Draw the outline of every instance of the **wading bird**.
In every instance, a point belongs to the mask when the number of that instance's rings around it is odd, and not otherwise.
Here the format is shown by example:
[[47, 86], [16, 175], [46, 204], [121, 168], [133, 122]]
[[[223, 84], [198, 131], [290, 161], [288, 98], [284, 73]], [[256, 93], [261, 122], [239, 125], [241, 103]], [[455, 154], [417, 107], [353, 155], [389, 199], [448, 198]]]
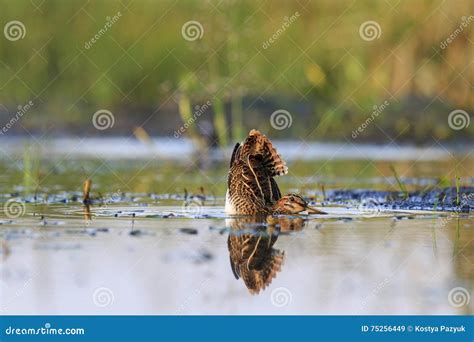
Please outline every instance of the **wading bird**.
[[285, 163], [267, 137], [256, 130], [251, 130], [244, 142], [236, 144], [231, 157], [225, 208], [226, 213], [233, 215], [246, 215], [297, 214], [303, 212], [322, 214], [326, 213], [309, 206], [307, 202], [298, 194], [288, 194], [282, 197], [274, 177], [286, 174], [287, 170]]

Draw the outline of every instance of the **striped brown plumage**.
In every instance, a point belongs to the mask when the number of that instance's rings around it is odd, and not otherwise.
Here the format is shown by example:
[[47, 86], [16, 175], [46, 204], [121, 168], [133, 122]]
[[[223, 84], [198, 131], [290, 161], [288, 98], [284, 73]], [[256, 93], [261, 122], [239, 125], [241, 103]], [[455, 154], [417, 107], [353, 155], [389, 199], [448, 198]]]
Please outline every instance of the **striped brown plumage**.
[[233, 214], [246, 215], [266, 214], [271, 213], [273, 204], [282, 197], [278, 186], [274, 178], [276, 176], [286, 174], [287, 170], [285, 163], [267, 137], [256, 130], [251, 130], [248, 136], [244, 142], [236, 144], [232, 155], [228, 179], [228, 189], [226, 211]]
[[278, 237], [278, 232], [273, 225], [267, 226], [265, 218], [239, 218], [231, 220], [231, 231], [228, 238], [228, 246], [231, 268], [236, 279], [242, 278], [246, 286], [251, 294], [257, 294], [262, 290], [266, 288], [281, 269], [284, 261], [284, 252], [272, 248]]
[[240, 215], [297, 214], [305, 211], [316, 214], [325, 214], [322, 211], [309, 207], [307, 202], [300, 196], [296, 194], [288, 194], [282, 197], [280, 190], [275, 180], [275, 176], [287, 174], [287, 166], [268, 138], [256, 130], [251, 130], [244, 142], [236, 144], [231, 158], [225, 208], [226, 213], [232, 215]]

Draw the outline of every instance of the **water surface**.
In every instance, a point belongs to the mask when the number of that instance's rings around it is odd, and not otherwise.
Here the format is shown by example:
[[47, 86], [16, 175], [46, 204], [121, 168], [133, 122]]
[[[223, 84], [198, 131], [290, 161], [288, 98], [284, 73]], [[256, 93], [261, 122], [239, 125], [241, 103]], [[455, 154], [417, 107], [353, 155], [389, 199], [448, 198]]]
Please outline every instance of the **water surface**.
[[[472, 186], [473, 157], [468, 153], [458, 154], [451, 151], [444, 155], [424, 158], [344, 159], [305, 160], [293, 155], [288, 158], [289, 175], [277, 179], [283, 192], [298, 190], [329, 214], [297, 218], [256, 229], [252, 225], [237, 234], [261, 234], [261, 240], [274, 244], [258, 253], [281, 253], [283, 262], [266, 288], [252, 295], [242, 278], [236, 280], [231, 265], [228, 242], [229, 234], [235, 233], [223, 211], [227, 162], [217, 160], [206, 162], [194, 159], [138, 158], [132, 162], [115, 156], [96, 158], [35, 153], [12, 153], [0, 161], [0, 200], [4, 210], [0, 215], [0, 306], [3, 314], [472, 314], [474, 307], [471, 298], [474, 280], [474, 224], [472, 213], [453, 213], [437, 210], [400, 210], [366, 207], [356, 200], [337, 203], [329, 201], [331, 191], [342, 189], [366, 189], [395, 192], [400, 190], [389, 166], [393, 164], [409, 191], [426, 190], [455, 185], [453, 180], [456, 174], [464, 186]], [[93, 180], [93, 194], [98, 200], [87, 209], [81, 202], [82, 183], [87, 177]], [[19, 217], [14, 217], [4, 209], [13, 200], [24, 206]]]

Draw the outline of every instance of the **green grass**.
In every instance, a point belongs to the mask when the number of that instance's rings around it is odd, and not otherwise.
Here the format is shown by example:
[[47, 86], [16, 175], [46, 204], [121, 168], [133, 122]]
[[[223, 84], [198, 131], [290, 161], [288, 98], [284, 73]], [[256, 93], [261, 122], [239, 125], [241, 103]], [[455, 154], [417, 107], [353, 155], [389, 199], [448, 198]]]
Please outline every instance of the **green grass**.
[[456, 191], [456, 205], [459, 206], [461, 202], [460, 201], [460, 177], [458, 176], [458, 172], [456, 167], [455, 183]]
[[405, 185], [401, 180], [394, 166], [392, 165], [390, 165], [390, 170], [391, 170], [394, 177], [395, 178], [400, 190], [403, 194], [405, 199], [407, 199], [409, 198], [409, 194], [407, 189]]

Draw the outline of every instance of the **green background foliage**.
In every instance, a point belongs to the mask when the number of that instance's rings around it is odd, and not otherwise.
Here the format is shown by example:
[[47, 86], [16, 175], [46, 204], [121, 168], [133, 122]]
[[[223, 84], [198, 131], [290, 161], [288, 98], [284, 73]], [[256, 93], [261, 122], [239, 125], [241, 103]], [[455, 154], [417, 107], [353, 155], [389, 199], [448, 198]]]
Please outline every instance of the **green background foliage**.
[[[221, 143], [230, 143], [230, 139], [240, 139], [248, 129], [256, 127], [277, 137], [323, 140], [351, 140], [351, 133], [370, 116], [374, 108], [387, 100], [390, 104], [359, 137], [356, 141], [405, 141], [425, 143], [432, 139], [466, 141], [474, 137], [474, 124], [460, 131], [449, 129], [447, 116], [453, 109], [462, 109], [471, 114], [474, 107], [473, 86], [473, 21], [443, 50], [440, 45], [461, 25], [463, 18], [473, 14], [472, 2], [466, 1], [335, 1], [82, 1], [49, 0], [41, 2], [19, 1], [1, 1], [0, 22], [2, 27], [11, 20], [20, 20], [27, 27], [24, 39], [9, 42], [3, 35], [0, 40], [0, 102], [6, 109], [1, 114], [2, 126], [18, 106], [33, 100], [35, 107], [9, 134], [22, 134], [26, 131], [41, 134], [106, 134], [127, 135], [140, 125], [151, 135], [172, 135], [183, 123], [179, 108], [181, 100], [193, 107], [211, 100], [213, 109], [200, 118], [200, 131], [206, 131], [204, 123], [208, 122]], [[100, 109], [108, 109], [115, 114], [115, 128], [99, 133], [91, 124], [92, 113]], [[269, 120], [271, 112], [283, 108], [291, 113], [294, 123], [286, 130], [272, 130]], [[181, 32], [183, 24], [191, 20], [199, 21], [203, 28], [203, 38], [193, 41], [184, 40]], [[381, 37], [372, 41], [362, 40], [358, 28], [368, 20], [376, 21], [381, 27]], [[118, 11], [122, 16], [88, 50], [85, 46]], [[279, 30], [277, 38], [267, 49], [262, 46]], [[296, 13], [298, 18], [282, 30], [285, 21]]]

